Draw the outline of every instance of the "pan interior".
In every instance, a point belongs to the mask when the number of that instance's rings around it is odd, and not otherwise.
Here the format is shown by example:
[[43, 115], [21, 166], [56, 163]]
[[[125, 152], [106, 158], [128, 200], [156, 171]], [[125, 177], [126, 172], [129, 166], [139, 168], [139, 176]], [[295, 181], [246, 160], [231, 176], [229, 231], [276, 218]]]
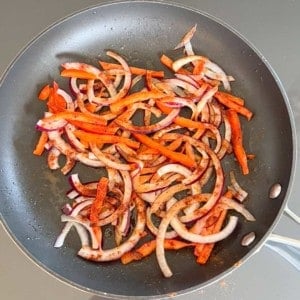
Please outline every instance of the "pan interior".
[[[132, 296], [149, 296], [180, 292], [191, 288], [202, 287], [218, 276], [231, 269], [233, 265], [253, 252], [274, 222], [281, 210], [290, 179], [293, 157], [293, 145], [291, 124], [284, 96], [266, 64], [240, 37], [216, 21], [198, 12], [171, 5], [144, 1], [108, 4], [82, 11], [56, 24], [33, 41], [15, 61], [3, 79], [0, 91], [0, 123], [1, 127], [0, 166], [1, 215], [7, 228], [21, 247], [37, 262], [51, 272], [73, 284], [96, 293]], [[204, 266], [196, 265], [192, 250], [168, 253], [167, 259], [174, 273], [171, 279], [163, 279], [154, 255], [142, 261], [124, 266], [117, 262], [96, 264], [84, 261], [76, 256], [80, 241], [74, 232], [69, 236], [64, 247], [60, 249], [53, 248], [53, 244], [62, 227], [60, 221], [61, 207], [66, 201], [65, 192], [68, 188], [67, 178], [58, 171], [51, 172], [46, 166], [46, 157], [36, 157], [31, 154], [38, 135], [34, 128], [35, 123], [43, 114], [43, 105], [36, 100], [37, 93], [44, 84], [54, 80], [67, 89], [67, 82], [59, 79], [59, 64], [68, 61], [80, 61], [97, 65], [97, 59], [106, 59], [105, 51], [111, 49], [124, 56], [130, 64], [147, 68], [161, 69], [159, 58], [162, 52], [174, 57], [180, 53], [172, 50], [186, 31], [195, 24], [199, 25], [193, 40], [195, 52], [209, 57], [224, 68], [226, 72], [237, 79], [232, 85], [234, 94], [242, 96], [255, 115], [251, 122], [243, 121], [245, 136], [245, 146], [249, 153], [255, 154], [256, 158], [250, 162], [251, 174], [245, 177], [238, 175], [238, 182], [250, 192], [245, 204], [258, 220], [252, 223], [240, 221], [237, 229], [232, 236], [217, 245], [209, 263]], [[100, 172], [78, 165], [74, 171], [79, 173], [84, 182], [98, 177]], [[239, 246], [242, 236], [249, 231], [255, 231], [258, 237], [251, 248]], [[267, 195], [270, 187], [275, 181], [282, 185], [283, 191], [278, 199], [270, 200]], [[234, 169], [236, 174], [241, 174], [234, 163], [225, 167]]]

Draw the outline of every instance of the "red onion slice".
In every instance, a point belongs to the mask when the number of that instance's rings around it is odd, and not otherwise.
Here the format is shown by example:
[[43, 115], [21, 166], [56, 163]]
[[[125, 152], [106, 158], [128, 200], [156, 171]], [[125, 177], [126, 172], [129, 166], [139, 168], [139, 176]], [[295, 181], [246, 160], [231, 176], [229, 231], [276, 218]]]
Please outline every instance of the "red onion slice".
[[56, 131], [62, 129], [67, 123], [67, 121], [63, 119], [58, 119], [60, 120], [56, 120], [47, 122], [48, 121], [39, 120], [36, 124], [36, 129], [42, 131]]
[[231, 186], [227, 188], [229, 188], [232, 192], [233, 190], [234, 197], [241, 202], [242, 202], [247, 198], [248, 194], [245, 190], [241, 188], [241, 187], [238, 183], [232, 170], [229, 174], [230, 176]]
[[99, 75], [101, 71], [97, 68], [89, 64], [77, 62], [67, 62], [60, 65], [65, 69], [75, 69], [84, 71], [92, 74], [96, 76], [96, 77]]
[[195, 33], [197, 28], [197, 24], [195, 24], [184, 36], [180, 43], [173, 49], [176, 50], [183, 47], [189, 42], [190, 42], [192, 38]]
[[73, 111], [75, 110], [75, 106], [72, 98], [67, 92], [60, 88], [58, 88], [57, 93], [58, 94], [61, 96], [62, 96], [66, 103], [66, 107], [68, 111]]
[[165, 118], [158, 122], [154, 124], [147, 126], [136, 126], [124, 121], [120, 119], [116, 119], [115, 122], [122, 128], [129, 131], [147, 134], [155, 132], [160, 130], [170, 125], [173, 121], [176, 116], [178, 116], [180, 110], [178, 109], [173, 109]]
[[[199, 202], [199, 196], [192, 196], [181, 200], [177, 202], [170, 208], [161, 222], [159, 228], [156, 241], [157, 241], [156, 252], [157, 260], [160, 267], [165, 277], [170, 277], [173, 275], [167, 263], [165, 255], [164, 246], [165, 235], [168, 227], [171, 221], [179, 212], [181, 210], [185, 207], [193, 204]], [[219, 233], [205, 236], [196, 235], [187, 231], [189, 240], [192, 240], [198, 243], [213, 243], [221, 240], [225, 238], [231, 234], [235, 228], [237, 224], [238, 218], [234, 216], [231, 216], [228, 223], [225, 228], [221, 231]], [[183, 238], [186, 239], [186, 237]]]
[[116, 158], [109, 159], [95, 144], [90, 144], [90, 147], [92, 151], [99, 160], [105, 165], [111, 168], [118, 169], [116, 170], [130, 171], [133, 169], [133, 165], [131, 164], [125, 164], [111, 160]]
[[136, 197], [135, 198], [136, 207], [137, 213], [137, 218], [136, 225], [131, 235], [125, 242], [114, 248], [105, 250], [94, 250], [89, 247], [84, 247], [79, 250], [78, 255], [88, 260], [100, 262], [116, 260], [120, 258], [123, 254], [129, 251], [137, 244], [141, 237], [143, 233], [145, 226], [145, 219], [146, 221], [145, 212], [145, 207], [143, 201]]
[[85, 152], [86, 150], [85, 144], [84, 146], [75, 135], [74, 133], [75, 129], [75, 126], [71, 125], [72, 124], [67, 124], [64, 129], [67, 136], [70, 144], [79, 152]]

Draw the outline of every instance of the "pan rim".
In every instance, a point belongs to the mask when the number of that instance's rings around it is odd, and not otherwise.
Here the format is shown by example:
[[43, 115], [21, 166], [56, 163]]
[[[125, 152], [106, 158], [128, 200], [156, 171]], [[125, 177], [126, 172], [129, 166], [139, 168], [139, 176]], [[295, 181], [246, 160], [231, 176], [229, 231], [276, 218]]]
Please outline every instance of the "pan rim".
[[[258, 57], [267, 68], [279, 89], [285, 104], [288, 113], [291, 130], [293, 147], [291, 171], [289, 182], [284, 200], [278, 213], [272, 224], [255, 247], [248, 252], [241, 260], [241, 265], [260, 250], [264, 245], [270, 235], [278, 223], [282, 215], [287, 202], [290, 196], [294, 183], [297, 160], [297, 142], [295, 121], [289, 99], [282, 83], [279, 77], [271, 65], [261, 52], [246, 38], [232, 26], [221, 19], [204, 11], [194, 8], [190, 6], [169, 0], [165, 1], [161, 0], [132, 0], [128, 1], [118, 0], [107, 1], [78, 10], [61, 18], [49, 25], [43, 30], [37, 34], [23, 47], [19, 51], [4, 71], [0, 79], [0, 90], [4, 82], [10, 71], [31, 46], [37, 41], [46, 33], [52, 30], [56, 27], [67, 21], [75, 16], [103, 7], [120, 4], [135, 3], [141, 4], [146, 3], [174, 7], [197, 13], [219, 24], [232, 33], [245, 43], [250, 48], [251, 48]], [[81, 291], [104, 297], [108, 299], [128, 299], [128, 296], [123, 295], [111, 294], [92, 289], [76, 283], [56, 273], [32, 255], [30, 253], [10, 229], [0, 211], [0, 220], [6, 232], [13, 242], [21, 251], [26, 256], [37, 266], [42, 270], [57, 279], [61, 282]], [[237, 268], [233, 266], [211, 279], [201, 284], [176, 292], [174, 296], [183, 296], [198, 291], [211, 285], [232, 273]], [[165, 299], [170, 298], [170, 294], [164, 294], [160, 295], [146, 296], [150, 299]], [[144, 296], [130, 296], [130, 298], [139, 299], [144, 299]]]

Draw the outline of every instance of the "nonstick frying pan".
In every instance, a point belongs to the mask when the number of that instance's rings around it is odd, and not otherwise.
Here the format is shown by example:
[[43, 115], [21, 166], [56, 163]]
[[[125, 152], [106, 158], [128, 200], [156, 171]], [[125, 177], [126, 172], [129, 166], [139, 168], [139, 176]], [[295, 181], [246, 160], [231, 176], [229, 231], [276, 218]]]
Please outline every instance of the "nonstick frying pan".
[[[271, 233], [283, 211], [291, 186], [295, 162], [295, 141], [293, 123], [287, 98], [278, 79], [264, 58], [239, 34], [220, 21], [201, 12], [165, 2], [135, 1], [108, 3], [76, 13], [55, 24], [41, 34], [24, 49], [14, 61], [2, 78], [0, 89], [0, 125], [1, 129], [0, 162], [1, 219], [8, 231], [17, 243], [37, 264], [64, 281], [85, 290], [107, 297], [140, 296], [167, 297], [169, 293], [184, 294], [203, 287], [228, 274], [259, 249]], [[232, 235], [224, 241], [218, 243], [208, 264], [204, 266], [197, 265], [191, 250], [168, 253], [167, 259], [174, 273], [173, 277], [166, 279], [162, 277], [154, 255], [142, 261], [123, 266], [118, 262], [99, 264], [87, 262], [77, 257], [76, 253], [79, 248], [79, 240], [75, 234], [67, 238], [64, 248], [54, 249], [53, 244], [62, 227], [60, 220], [61, 208], [66, 200], [64, 193], [68, 187], [67, 178], [58, 172], [51, 172], [46, 166], [45, 157], [39, 158], [32, 156], [32, 150], [38, 135], [34, 129], [36, 121], [43, 114], [43, 107], [36, 100], [36, 95], [44, 83], [59, 79], [59, 64], [68, 61], [83, 61], [97, 65], [97, 59], [105, 57], [105, 50], [112, 49], [123, 55], [133, 65], [156, 69], [161, 68], [159, 58], [162, 53], [176, 55], [173, 49], [185, 32], [195, 24], [199, 25], [193, 41], [195, 51], [208, 56], [236, 78], [232, 92], [245, 98], [248, 106], [256, 114], [251, 122], [244, 121], [245, 147], [257, 157], [250, 163], [251, 173], [247, 176], [238, 176], [238, 182], [250, 192], [246, 205], [258, 220], [252, 223], [241, 221]], [[250, 231], [255, 231], [257, 238], [250, 247], [240, 247], [241, 238]], [[283, 189], [278, 199], [269, 199], [269, 189], [275, 183], [280, 183]], [[94, 179], [95, 173], [82, 166], [77, 166], [76, 170], [84, 180]], [[58, 82], [67, 88], [65, 81]], [[238, 168], [233, 163], [232, 167], [238, 172]]]

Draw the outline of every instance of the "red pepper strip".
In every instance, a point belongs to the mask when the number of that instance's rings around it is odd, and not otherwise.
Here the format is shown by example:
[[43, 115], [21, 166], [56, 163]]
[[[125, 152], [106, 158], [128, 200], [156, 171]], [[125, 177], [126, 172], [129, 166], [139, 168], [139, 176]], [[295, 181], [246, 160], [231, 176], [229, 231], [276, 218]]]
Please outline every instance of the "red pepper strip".
[[111, 127], [98, 125], [93, 123], [89, 123], [77, 120], [70, 120], [69, 118], [68, 122], [73, 125], [77, 127], [88, 132], [101, 134], [112, 135], [116, 133], [116, 131], [120, 128], [116, 127]]
[[234, 101], [232, 101], [232, 98], [228, 97], [229, 94], [217, 92], [214, 96], [220, 103], [229, 108], [234, 110], [238, 113], [244, 116], [249, 120], [252, 118], [253, 114], [250, 110], [245, 107], [238, 104]]
[[101, 248], [102, 234], [102, 232], [99, 226], [97, 226], [97, 222], [99, 221], [99, 215], [103, 207], [104, 201], [106, 197], [108, 188], [108, 180], [106, 177], [101, 177], [97, 186], [97, 191], [96, 196], [91, 206], [89, 218], [90, 220], [92, 229], [96, 237], [98, 242], [99, 248]]
[[[216, 222], [212, 225], [208, 227], [204, 228], [204, 229], [201, 233], [201, 235], [207, 235], [219, 232], [221, 229], [227, 214], [227, 213], [226, 209], [222, 211], [216, 211], [214, 215], [212, 215], [213, 221]], [[209, 258], [212, 252], [213, 248], [215, 244], [211, 243], [212, 244], [200, 244], [195, 247], [195, 249], [194, 253], [197, 257], [197, 263], [201, 264], [205, 264]], [[201, 249], [199, 253], [199, 248]]]
[[61, 71], [60, 75], [63, 77], [71, 77], [83, 79], [89, 80], [93, 80], [97, 79], [97, 76], [94, 74], [90, 73], [86, 71], [74, 69], [65, 69]]
[[157, 149], [160, 153], [173, 161], [178, 162], [189, 168], [196, 167], [196, 162], [194, 161], [186, 155], [181, 153], [175, 152], [162, 145], [158, 142], [145, 135], [136, 133], [132, 133], [134, 137], [142, 143], [150, 148], [155, 149]]
[[[141, 150], [143, 151], [139, 151], [139, 155], [158, 155], [161, 153], [158, 150], [146, 147], [144, 147], [146, 148]], [[179, 148], [182, 143], [182, 140], [180, 139], [176, 139], [168, 145], [164, 146], [170, 150], [174, 151], [178, 148]]]
[[[215, 243], [211, 243], [209, 244], [197, 244], [195, 247], [194, 253], [197, 258], [197, 263], [201, 264], [205, 264], [208, 260], [213, 250]], [[223, 211], [216, 210], [216, 215], [218, 215], [218, 218], [216, 222], [208, 227], [204, 228], [201, 233], [201, 235], [207, 235], [216, 233], [220, 231], [222, 227], [225, 220], [227, 214], [227, 210], [221, 210]], [[224, 196], [228, 198], [232, 198], [232, 193], [231, 191], [227, 191]], [[209, 221], [211, 219], [208, 219], [208, 223]]]
[[241, 98], [228, 93], [217, 91], [215, 95], [219, 96], [220, 97], [227, 98], [228, 100], [229, 101], [234, 102], [239, 105], [242, 106], [244, 106], [245, 102], [244, 99]]
[[65, 111], [66, 107], [66, 103], [63, 97], [57, 93], [58, 88], [59, 88], [57, 83], [55, 82], [53, 82], [53, 87], [50, 92], [47, 104], [49, 111], [53, 113], [56, 113]]
[[96, 104], [92, 103], [87, 103], [86, 102], [85, 107], [89, 112], [94, 113], [95, 113], [97, 106]]
[[110, 109], [112, 113], [118, 114], [121, 112], [123, 108], [136, 102], [144, 101], [150, 99], [155, 99], [164, 97], [165, 95], [164, 93], [155, 91], [141, 91], [134, 93], [127, 96], [115, 102], [110, 105]]
[[[160, 57], [160, 59], [161, 63], [167, 67], [169, 69], [174, 72], [173, 67], [173, 60], [164, 54]], [[175, 73], [182, 74], [188, 75], [191, 74], [189, 71], [183, 68], [181, 68]]]
[[93, 133], [89, 133], [85, 131], [81, 130], [75, 130], [74, 132], [75, 136], [81, 140], [82, 140], [89, 143], [94, 143], [98, 145], [107, 143], [110, 144], [119, 143], [123, 143], [130, 147], [134, 149], [138, 149], [140, 145], [140, 143], [132, 140], [131, 139], [120, 136], [110, 135], [102, 135]]
[[[130, 67], [130, 72], [135, 75], [146, 75], [147, 72], [151, 73], [151, 76], [157, 78], [163, 78], [164, 76], [164, 71], [157, 71], [151, 70], [135, 67]], [[119, 64], [114, 63], [110, 63], [103, 61], [99, 61], [99, 63], [104, 70], [119, 69], [123, 69], [123, 67]]]
[[193, 74], [196, 75], [201, 74], [203, 72], [205, 64], [205, 60], [198, 60], [194, 62], [195, 64], [195, 66], [193, 70]]
[[108, 184], [108, 178], [104, 177], [101, 177], [98, 183], [97, 188], [96, 196], [91, 206], [90, 214], [89, 218], [92, 226], [96, 225], [98, 223], [99, 219], [99, 215], [103, 206], [104, 201], [107, 194]]
[[152, 77], [153, 79], [152, 73], [147, 71], [146, 74], [146, 83], [148, 90], [160, 92], [160, 90], [153, 84]]
[[52, 89], [49, 84], [47, 85], [45, 85], [41, 90], [38, 96], [38, 99], [43, 101], [47, 100], [50, 95]]
[[95, 125], [100, 125], [105, 126], [108, 122], [100, 116], [96, 115], [87, 114], [80, 112], [75, 112], [65, 111], [63, 112], [59, 112], [49, 117], [43, 118], [42, 121], [45, 122], [53, 121], [61, 119], [64, 119], [68, 121], [80, 121], [94, 124]]
[[33, 154], [38, 155], [40, 156], [43, 153], [45, 145], [46, 144], [48, 140], [48, 136], [47, 132], [43, 131], [43, 133], [42, 131], [39, 139], [33, 152]]
[[[145, 243], [137, 249], [126, 253], [121, 257], [121, 260], [122, 264], [127, 264], [133, 261], [140, 260], [150, 255], [155, 251], [156, 245], [156, 240], [152, 240], [150, 241]], [[164, 242], [164, 248], [168, 250], [176, 250], [195, 245], [192, 243], [186, 243], [178, 240], [172, 239], [166, 239]]]
[[232, 144], [234, 153], [237, 160], [241, 167], [243, 175], [247, 175], [249, 172], [247, 155], [243, 146], [243, 139], [241, 126], [239, 118], [237, 113], [234, 109], [230, 109], [226, 111], [226, 115], [230, 124], [232, 133]]

